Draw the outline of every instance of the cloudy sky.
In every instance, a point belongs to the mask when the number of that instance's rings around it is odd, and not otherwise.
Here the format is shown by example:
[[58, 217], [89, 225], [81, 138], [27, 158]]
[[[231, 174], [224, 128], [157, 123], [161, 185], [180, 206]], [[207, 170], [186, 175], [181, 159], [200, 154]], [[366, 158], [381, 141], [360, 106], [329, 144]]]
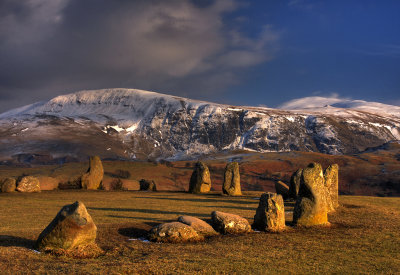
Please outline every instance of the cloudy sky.
[[192, 98], [239, 105], [264, 105], [273, 107], [295, 98], [310, 96], [332, 96], [368, 100], [400, 105], [400, 0], [344, 0], [332, 1], [300, 0], [120, 0], [0, 0], [0, 112], [16, 107], [51, 98], [58, 95], [85, 89], [121, 87], [149, 90]]

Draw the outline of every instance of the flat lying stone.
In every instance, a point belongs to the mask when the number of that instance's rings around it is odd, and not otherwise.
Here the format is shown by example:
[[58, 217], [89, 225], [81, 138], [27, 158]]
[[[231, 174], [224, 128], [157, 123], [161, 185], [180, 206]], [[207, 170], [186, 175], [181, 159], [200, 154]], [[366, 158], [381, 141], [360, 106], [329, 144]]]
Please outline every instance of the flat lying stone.
[[3, 182], [1, 187], [1, 191], [5, 193], [15, 192], [16, 188], [16, 180], [13, 178], [6, 178]]
[[59, 184], [59, 180], [56, 178], [51, 177], [47, 176], [39, 176], [37, 177], [38, 179], [40, 184], [40, 188], [42, 191], [45, 190], [51, 190], [58, 189]]
[[178, 221], [182, 223], [190, 226], [195, 229], [198, 234], [207, 237], [217, 235], [219, 234], [213, 229], [213, 227], [206, 222], [198, 218], [190, 216], [179, 216]]
[[149, 240], [155, 242], [175, 243], [188, 242], [194, 242], [204, 240], [204, 237], [198, 234], [194, 228], [188, 225], [184, 224], [180, 222], [172, 222], [168, 223], [161, 224], [156, 226], [151, 229], [148, 235]]
[[251, 227], [248, 221], [244, 218], [237, 215], [222, 212], [218, 211], [213, 211], [211, 214], [214, 229], [218, 232], [222, 233], [223, 234], [240, 234], [247, 233], [251, 231]]
[[35, 192], [39, 192], [41, 191], [40, 187], [40, 183], [38, 179], [36, 177], [30, 176], [25, 176], [17, 183], [17, 187], [16, 190], [20, 192], [25, 192], [30, 193]]

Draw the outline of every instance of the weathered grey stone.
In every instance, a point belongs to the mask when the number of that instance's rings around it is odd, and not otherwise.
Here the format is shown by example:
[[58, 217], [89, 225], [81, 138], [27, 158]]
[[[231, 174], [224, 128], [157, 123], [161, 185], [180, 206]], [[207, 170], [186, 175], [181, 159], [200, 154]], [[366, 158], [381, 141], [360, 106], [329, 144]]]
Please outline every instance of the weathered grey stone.
[[327, 217], [326, 194], [326, 189], [324, 183], [323, 171], [321, 165], [317, 163], [311, 163], [303, 170], [298, 198], [295, 205], [293, 219], [294, 224], [303, 226], [324, 225], [329, 224]]
[[192, 193], [205, 193], [209, 192], [211, 188], [211, 184], [210, 173], [208, 168], [205, 163], [204, 163], [200, 161], [198, 162], [197, 162], [191, 177], [189, 187], [189, 192]]
[[138, 182], [140, 182], [140, 191], [157, 191], [155, 182], [152, 180], [148, 180], [142, 179]]
[[339, 166], [336, 164], [332, 164], [325, 169], [324, 174], [325, 185], [327, 194], [326, 193], [327, 207], [328, 213], [331, 212], [335, 211], [335, 209], [339, 206], [338, 199], [338, 174]]
[[297, 199], [298, 194], [300, 186], [303, 169], [298, 169], [297, 171], [293, 173], [290, 180], [289, 191], [289, 196], [294, 199]]
[[179, 216], [178, 221], [182, 223], [190, 226], [195, 229], [198, 234], [206, 237], [213, 236], [218, 234], [213, 228], [211, 225], [204, 221], [198, 218], [190, 216]]
[[186, 242], [192, 242], [204, 240], [203, 236], [198, 234], [194, 228], [188, 225], [184, 224], [180, 222], [172, 222], [168, 223], [161, 224], [156, 226], [151, 229], [148, 235], [150, 241], [159, 242], [175, 243]]
[[87, 211], [85, 205], [81, 202], [78, 201], [70, 205], [65, 205], [59, 212], [53, 220], [43, 231], [39, 236], [36, 243], [37, 248], [42, 251], [57, 249], [63, 249], [68, 250], [76, 248], [76, 247], [89, 245], [95, 243], [97, 228]]
[[90, 157], [89, 164], [89, 168], [87, 172], [81, 178], [81, 185], [83, 189], [87, 189], [94, 190], [99, 189], [101, 183], [103, 179], [104, 173], [104, 172], [101, 160], [98, 156], [92, 156], [94, 157]]
[[224, 180], [222, 189], [224, 194], [231, 195], [231, 196], [242, 195], [240, 183], [240, 179], [239, 164], [236, 162], [231, 162], [226, 165], [224, 176]]
[[16, 190], [20, 192], [26, 192], [30, 193], [35, 192], [39, 192], [41, 191], [40, 187], [40, 183], [38, 179], [36, 177], [30, 176], [25, 176], [17, 183], [17, 187]]
[[275, 181], [275, 185], [276, 193], [282, 196], [284, 198], [282, 199], [287, 199], [289, 196], [289, 188], [284, 182], [280, 181]]
[[251, 231], [251, 227], [248, 221], [244, 218], [237, 215], [222, 212], [218, 211], [212, 211], [211, 216], [212, 220], [214, 229], [218, 232], [222, 233], [223, 234], [240, 234], [247, 233]]
[[257, 207], [256, 213], [254, 217], [254, 221], [253, 228], [257, 229], [261, 231], [275, 232], [279, 232], [285, 229], [285, 217], [284, 204], [282, 196], [278, 194], [272, 193], [265, 193], [261, 195], [261, 196], [258, 208]]
[[1, 191], [5, 193], [15, 192], [16, 190], [16, 180], [13, 178], [6, 178], [3, 182], [1, 187]]

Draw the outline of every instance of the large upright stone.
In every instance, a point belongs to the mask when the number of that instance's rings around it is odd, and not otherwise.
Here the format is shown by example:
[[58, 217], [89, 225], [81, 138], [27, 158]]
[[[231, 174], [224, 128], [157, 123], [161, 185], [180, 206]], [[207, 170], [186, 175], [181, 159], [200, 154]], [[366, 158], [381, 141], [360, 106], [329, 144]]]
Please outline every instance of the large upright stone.
[[303, 169], [298, 169], [297, 171], [293, 173], [290, 180], [289, 191], [289, 196], [294, 199], [298, 199], [297, 198], [299, 191], [301, 179]]
[[324, 172], [324, 176], [326, 191], [327, 192], [326, 197], [328, 212], [333, 212], [339, 206], [338, 199], [338, 174], [339, 166], [336, 164], [332, 164], [326, 168]]
[[197, 162], [191, 177], [189, 187], [189, 192], [192, 193], [205, 193], [209, 192], [211, 188], [211, 184], [210, 173], [208, 167], [203, 162], [199, 161], [200, 162]]
[[323, 171], [321, 165], [317, 163], [311, 163], [303, 170], [299, 192], [294, 209], [293, 220], [294, 224], [304, 226], [323, 225], [328, 224], [326, 200], [326, 189], [324, 183]]
[[256, 213], [254, 217], [254, 221], [253, 228], [257, 229], [261, 231], [275, 232], [279, 232], [285, 229], [285, 219], [284, 204], [282, 196], [278, 194], [272, 193], [265, 193], [261, 195], [261, 196], [258, 208], [257, 207]]
[[87, 189], [94, 190], [99, 189], [101, 183], [103, 179], [104, 172], [101, 160], [98, 156], [92, 156], [94, 157], [90, 157], [89, 166], [88, 172], [84, 174], [81, 178], [81, 185], [83, 189]]
[[287, 199], [289, 196], [289, 188], [284, 182], [280, 181], [275, 181], [275, 185], [276, 193], [282, 196], [284, 198], [282, 199]]
[[139, 181], [140, 185], [140, 191], [157, 191], [156, 184], [154, 181], [155, 180], [150, 180], [142, 179]]
[[25, 192], [30, 193], [35, 192], [39, 192], [41, 191], [40, 187], [40, 183], [38, 179], [36, 177], [30, 176], [25, 176], [17, 183], [17, 187], [16, 190], [20, 192]]
[[231, 162], [226, 165], [224, 176], [224, 180], [222, 189], [224, 194], [230, 195], [233, 196], [238, 195], [242, 195], [240, 183], [239, 163], [235, 162]]
[[61, 249], [69, 250], [77, 247], [90, 245], [95, 243], [97, 228], [87, 211], [85, 205], [81, 202], [77, 201], [70, 205], [66, 205], [61, 209], [53, 220], [43, 231], [39, 236], [36, 243], [37, 248], [42, 251], [48, 250]]
[[15, 192], [16, 188], [16, 180], [13, 178], [6, 178], [3, 182], [1, 187], [1, 191], [5, 193]]

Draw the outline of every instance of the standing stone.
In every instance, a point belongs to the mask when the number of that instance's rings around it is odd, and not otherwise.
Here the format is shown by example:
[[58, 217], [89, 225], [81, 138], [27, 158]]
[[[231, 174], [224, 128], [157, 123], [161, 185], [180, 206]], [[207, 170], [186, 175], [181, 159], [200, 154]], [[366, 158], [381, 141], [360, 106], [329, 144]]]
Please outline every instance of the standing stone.
[[275, 181], [275, 185], [276, 193], [282, 196], [284, 198], [282, 199], [287, 199], [289, 196], [289, 188], [284, 182], [280, 181]]
[[222, 233], [223, 234], [242, 234], [247, 233], [251, 231], [251, 227], [248, 221], [244, 218], [234, 214], [226, 213], [218, 211], [212, 211], [211, 216], [212, 220], [214, 229], [218, 232]]
[[230, 162], [232, 163], [228, 163], [225, 169], [223, 186], [222, 189], [224, 194], [231, 195], [231, 196], [242, 195], [240, 183], [239, 163], [235, 162]]
[[103, 179], [104, 172], [101, 160], [98, 156], [92, 156], [94, 157], [90, 157], [89, 166], [88, 172], [84, 174], [81, 178], [81, 185], [83, 189], [87, 189], [94, 190], [99, 189], [101, 183]]
[[290, 198], [297, 199], [297, 198], [299, 191], [301, 179], [303, 169], [298, 169], [297, 171], [293, 173], [290, 180], [289, 193]]
[[198, 160], [195, 167], [190, 180], [189, 188], [189, 192], [192, 193], [205, 193], [209, 192], [211, 188], [211, 184], [210, 173], [208, 168], [203, 162], [199, 161]]
[[42, 251], [48, 250], [61, 249], [69, 250], [77, 247], [90, 245], [95, 243], [97, 228], [87, 211], [85, 205], [81, 202], [77, 201], [70, 205], [66, 205], [61, 209], [53, 220], [42, 232], [39, 236], [36, 243], [37, 248]]
[[141, 179], [140, 182], [140, 191], [157, 191], [155, 182], [153, 180], [149, 180]]
[[30, 176], [25, 176], [17, 183], [17, 187], [16, 190], [20, 192], [26, 192], [30, 193], [35, 192], [39, 192], [41, 191], [40, 187], [40, 183], [38, 179], [36, 177]]
[[1, 189], [2, 192], [6, 193], [15, 192], [16, 188], [16, 180], [13, 178], [6, 178], [3, 182]]
[[273, 232], [277, 232], [281, 231], [285, 229], [285, 217], [284, 204], [282, 196], [278, 194], [268, 192], [261, 195], [260, 201], [254, 217], [254, 221], [253, 228], [263, 231]]
[[303, 226], [324, 225], [329, 224], [327, 217], [326, 194], [326, 189], [324, 183], [323, 171], [321, 165], [317, 163], [311, 163], [303, 170], [299, 192], [296, 202], [293, 215], [293, 220], [294, 224]]
[[338, 199], [338, 174], [339, 166], [336, 164], [331, 164], [326, 170], [325, 168], [324, 175], [325, 185], [327, 194], [326, 194], [328, 213], [331, 212], [335, 211], [335, 209], [339, 206]]

